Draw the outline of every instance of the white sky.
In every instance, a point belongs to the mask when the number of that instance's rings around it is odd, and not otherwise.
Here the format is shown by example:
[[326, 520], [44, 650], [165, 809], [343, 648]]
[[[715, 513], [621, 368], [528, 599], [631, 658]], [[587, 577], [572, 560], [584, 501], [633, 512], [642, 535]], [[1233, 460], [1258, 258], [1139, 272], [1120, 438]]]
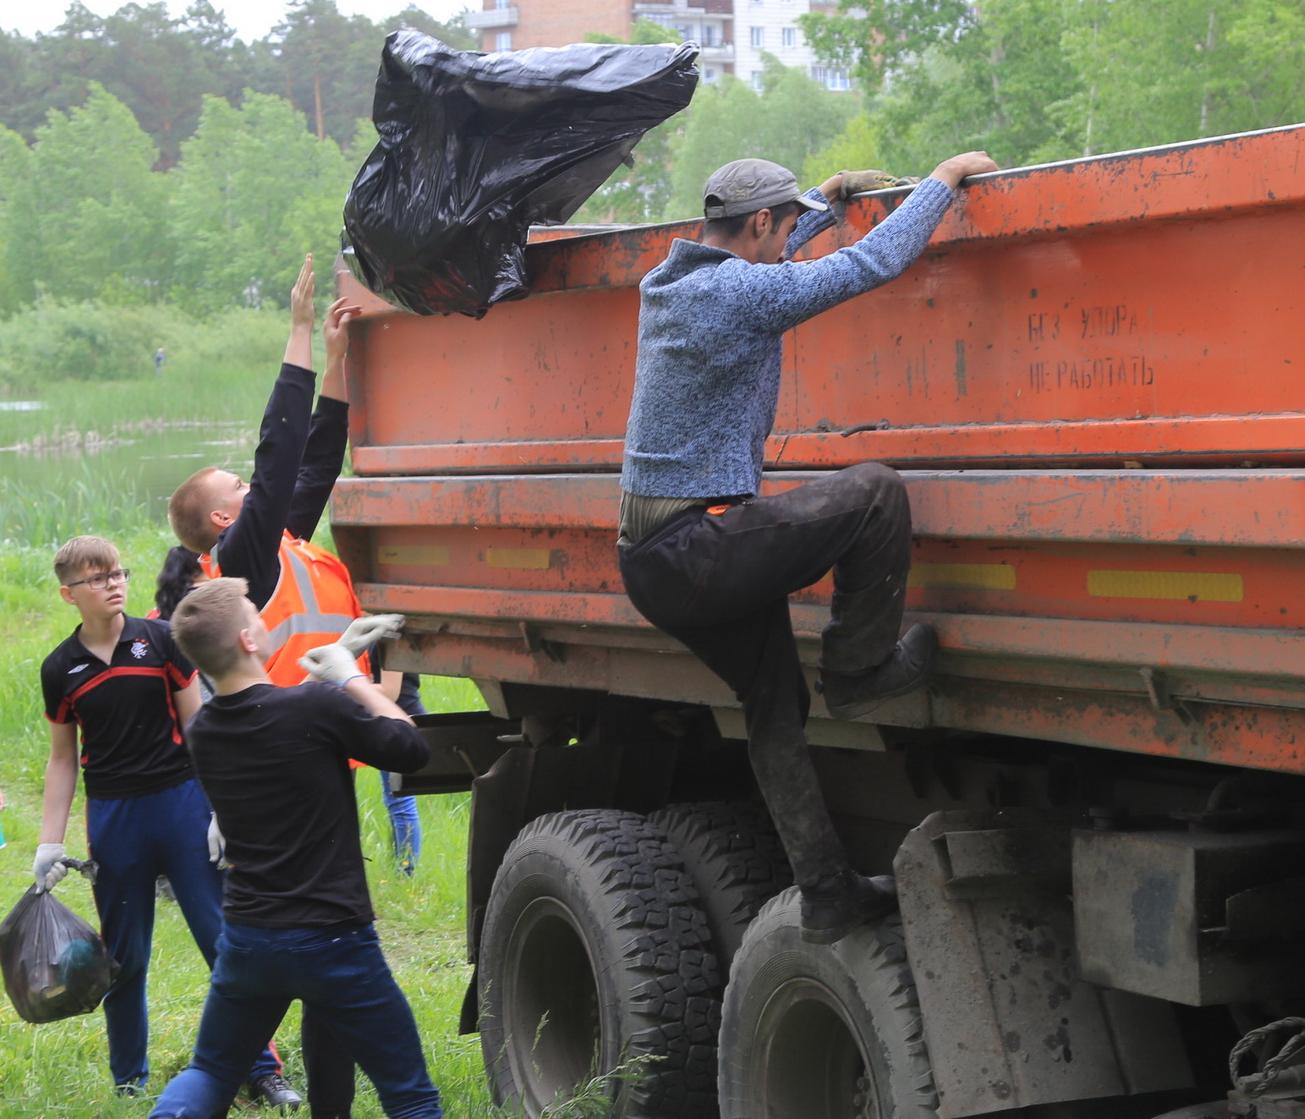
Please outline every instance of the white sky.
[[[283, 0], [212, 0], [214, 7], [224, 12], [228, 23], [239, 38], [249, 41], [263, 37], [282, 18], [286, 5]], [[61, 23], [67, 6], [66, 0], [0, 0], [0, 28], [30, 36], [38, 32], [50, 32]], [[377, 22], [409, 6], [407, 0], [336, 0], [337, 8], [346, 15], [362, 14]], [[416, 4], [438, 20], [446, 20], [468, 7], [481, 8], [480, 0], [415, 0]], [[123, 5], [127, 0], [83, 0], [87, 8], [100, 15], [108, 15]], [[170, 12], [178, 16], [189, 6], [189, 0], [166, 0]]]

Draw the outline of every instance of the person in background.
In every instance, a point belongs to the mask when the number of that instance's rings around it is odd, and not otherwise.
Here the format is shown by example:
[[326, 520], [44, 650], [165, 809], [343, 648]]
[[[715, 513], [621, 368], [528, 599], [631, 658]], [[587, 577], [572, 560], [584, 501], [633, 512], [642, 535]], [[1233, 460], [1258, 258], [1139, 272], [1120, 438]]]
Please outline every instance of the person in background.
[[164, 348], [160, 346], [156, 350], [154, 356], [154, 364], [156, 375], [161, 375], [166, 359], [166, 354]]
[[[201, 707], [195, 670], [176, 646], [165, 622], [131, 617], [124, 612], [129, 571], [121, 566], [116, 546], [97, 536], [77, 536], [60, 547], [53, 561], [62, 599], [77, 610], [82, 622], [42, 663], [41, 683], [52, 742], [45, 780], [41, 829], [32, 871], [38, 888], [50, 890], [66, 875], [64, 839], [80, 763], [85, 788], [88, 847], [99, 868], [93, 892], [106, 946], [122, 971], [103, 1001], [111, 1072], [120, 1094], [140, 1095], [149, 1075], [146, 982], [153, 929], [156, 879], [161, 873], [173, 882], [177, 901], [199, 949], [211, 967], [221, 923], [222, 888], [209, 806], [194, 775], [182, 728]], [[257, 1086], [280, 1079], [281, 1065], [275, 1053], [259, 1041], [245, 1070], [260, 1099], [281, 1102]]]
[[180, 600], [198, 583], [207, 580], [207, 575], [203, 571], [198, 554], [178, 544], [170, 549], [156, 578], [155, 607], [150, 616], [169, 621]]
[[[422, 838], [421, 826], [415, 796], [394, 793], [391, 788], [391, 774], [378, 770], [385, 804], [390, 821], [396, 860], [402, 873], [410, 877], [414, 874], [421, 850]], [[420, 696], [420, 676], [415, 673], [401, 673], [383, 669], [383, 645], [376, 645], [370, 652], [373, 668], [373, 680], [380, 684], [385, 695], [394, 702], [408, 715], [413, 717], [427, 713]]]
[[231, 859], [218, 957], [190, 1065], [166, 1086], [150, 1119], [206, 1119], [226, 1114], [258, 1037], [277, 1026], [295, 998], [339, 1038], [376, 1086], [385, 1115], [410, 1119], [441, 1119], [440, 1096], [429, 1078], [415, 1019], [380, 950], [363, 864], [350, 759], [408, 773], [425, 764], [430, 750], [410, 719], [373, 684], [344, 643], [327, 644], [300, 659], [314, 681], [291, 687], [275, 686], [265, 670], [271, 639], [242, 579], [218, 578], [186, 595], [172, 618], [178, 644], [215, 683], [216, 694], [189, 725], [195, 769], [214, 807]]
[[[169, 550], [156, 580], [155, 607], [147, 613], [146, 617], [168, 621], [178, 602], [198, 583], [207, 579], [200, 565], [198, 555], [178, 544]], [[166, 876], [159, 876], [156, 882], [156, 896], [167, 901], [176, 901], [175, 894]], [[206, 702], [212, 695], [211, 684], [200, 674], [196, 674], [202, 702]], [[225, 862], [219, 861], [219, 869], [225, 869]]]

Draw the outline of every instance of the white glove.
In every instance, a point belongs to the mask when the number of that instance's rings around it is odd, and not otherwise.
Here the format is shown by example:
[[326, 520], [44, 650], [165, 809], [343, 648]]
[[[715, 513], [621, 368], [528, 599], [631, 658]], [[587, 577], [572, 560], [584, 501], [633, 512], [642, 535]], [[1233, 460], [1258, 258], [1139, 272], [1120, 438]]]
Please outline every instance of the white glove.
[[335, 684], [342, 687], [352, 679], [366, 676], [359, 668], [354, 655], [340, 643], [332, 643], [311, 650], [297, 662], [313, 678], [320, 681]]
[[66, 855], [63, 843], [43, 843], [38, 845], [33, 865], [33, 875], [39, 891], [49, 891], [66, 876], [68, 869], [61, 861]]
[[210, 862], [214, 864], [220, 869], [225, 869], [227, 865], [224, 857], [225, 841], [218, 824], [215, 813], [211, 813], [210, 823], [207, 830], [207, 842]]
[[338, 639], [338, 644], [342, 645], [355, 657], [379, 641], [396, 638], [402, 629], [405, 621], [405, 616], [400, 614], [382, 614], [356, 618]]

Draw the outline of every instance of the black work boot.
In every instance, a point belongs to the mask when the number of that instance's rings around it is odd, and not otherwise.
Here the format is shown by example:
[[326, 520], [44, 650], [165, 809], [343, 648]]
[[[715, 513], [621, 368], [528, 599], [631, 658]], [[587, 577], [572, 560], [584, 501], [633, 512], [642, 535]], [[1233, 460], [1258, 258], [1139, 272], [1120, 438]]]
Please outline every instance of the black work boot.
[[938, 651], [937, 636], [932, 626], [920, 623], [913, 626], [898, 642], [892, 654], [885, 661], [864, 673], [852, 675], [823, 671], [818, 686], [831, 716], [841, 719], [854, 719], [869, 712], [886, 700], [911, 692], [925, 683], [933, 667]]
[[302, 1099], [286, 1079], [280, 1073], [269, 1073], [251, 1080], [249, 1087], [251, 1100], [260, 1103], [266, 1107], [278, 1109], [283, 1113], [297, 1111], [302, 1103]]
[[810, 890], [803, 889], [801, 893], [801, 937], [805, 942], [827, 945], [835, 943], [861, 924], [875, 921], [895, 911], [898, 906], [895, 879], [887, 875], [866, 877], [848, 869], [824, 879]]

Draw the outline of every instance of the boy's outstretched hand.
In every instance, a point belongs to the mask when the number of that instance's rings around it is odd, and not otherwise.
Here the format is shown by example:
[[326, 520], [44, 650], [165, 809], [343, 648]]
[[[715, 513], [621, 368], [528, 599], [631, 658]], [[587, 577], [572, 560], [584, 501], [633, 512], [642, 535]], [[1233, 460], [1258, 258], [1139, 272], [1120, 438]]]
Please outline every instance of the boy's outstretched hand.
[[314, 319], [314, 274], [312, 268], [312, 253], [306, 255], [291, 293], [291, 329], [283, 360], [287, 364], [311, 370], [312, 366], [312, 338]]
[[361, 306], [349, 302], [348, 297], [341, 297], [333, 302], [327, 312], [323, 326], [323, 335], [328, 369], [334, 364], [343, 361], [348, 349], [348, 323], [361, 312]]
[[312, 253], [306, 256], [291, 293], [291, 305], [292, 327], [312, 329], [315, 315], [314, 308], [314, 294], [315, 278], [312, 266]]

